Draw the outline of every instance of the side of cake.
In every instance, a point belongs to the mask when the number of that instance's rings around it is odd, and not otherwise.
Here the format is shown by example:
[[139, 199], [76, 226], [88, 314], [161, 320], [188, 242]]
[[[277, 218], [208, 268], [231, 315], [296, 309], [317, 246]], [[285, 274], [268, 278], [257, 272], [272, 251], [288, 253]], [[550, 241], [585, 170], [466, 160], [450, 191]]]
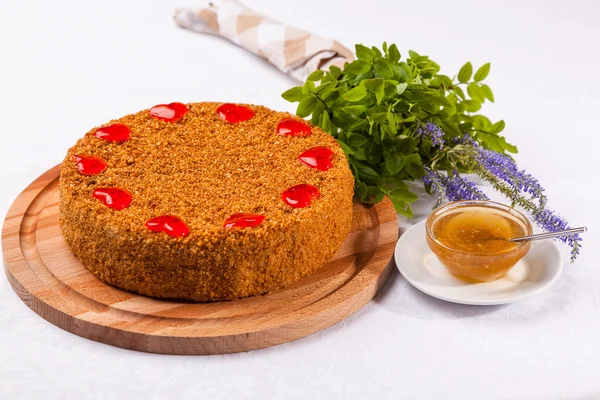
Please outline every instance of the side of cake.
[[338, 250], [349, 231], [352, 215], [353, 178], [343, 151], [330, 135], [287, 113], [276, 112], [260, 106], [208, 103], [171, 103], [129, 115], [89, 131], [68, 153], [61, 167], [60, 196], [61, 226], [66, 241], [83, 265], [103, 281], [121, 288], [154, 297], [187, 299], [198, 301], [229, 300], [271, 292], [289, 286], [318, 269]]

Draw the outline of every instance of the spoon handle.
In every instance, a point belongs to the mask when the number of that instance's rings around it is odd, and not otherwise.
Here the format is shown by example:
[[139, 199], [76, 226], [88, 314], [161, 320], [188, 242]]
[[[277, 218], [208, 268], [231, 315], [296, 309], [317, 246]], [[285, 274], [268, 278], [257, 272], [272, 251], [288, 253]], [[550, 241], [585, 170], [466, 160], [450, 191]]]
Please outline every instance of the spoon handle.
[[513, 242], [518, 242], [530, 240], [532, 241], [537, 240], [552, 238], [558, 237], [576, 235], [574, 234], [582, 233], [587, 231], [587, 227], [579, 227], [577, 228], [554, 232], [545, 233], [537, 234], [515, 238], [508, 239], [508, 241]]

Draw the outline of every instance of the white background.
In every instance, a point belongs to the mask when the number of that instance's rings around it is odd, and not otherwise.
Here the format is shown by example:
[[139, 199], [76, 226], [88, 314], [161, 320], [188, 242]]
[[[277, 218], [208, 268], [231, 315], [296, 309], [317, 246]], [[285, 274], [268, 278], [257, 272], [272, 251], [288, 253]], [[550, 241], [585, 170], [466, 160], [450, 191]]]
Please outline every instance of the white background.
[[[0, 275], [0, 399], [171, 399], [272, 398], [289, 399], [384, 398], [403, 399], [600, 399], [600, 291], [598, 187], [600, 77], [600, 2], [588, 1], [347, 0], [247, 1], [248, 5], [271, 16], [351, 45], [358, 42], [380, 45], [382, 41], [396, 42], [404, 55], [409, 48], [430, 56], [451, 76], [468, 59], [477, 66], [492, 61], [489, 83], [498, 102], [482, 110], [494, 119], [505, 118], [507, 139], [519, 145], [518, 163], [543, 182], [552, 205], [574, 225], [589, 225], [579, 262], [568, 266], [553, 289], [529, 300], [508, 306], [478, 307], [448, 304], [418, 293], [395, 272], [382, 293], [359, 313], [326, 331], [289, 344], [250, 353], [207, 357], [160, 356], [118, 349], [74, 336], [44, 321], [23, 305]], [[67, 1], [1, 0], [0, 9], [0, 215], [5, 215], [14, 197], [36, 177], [59, 162], [67, 150], [85, 131], [110, 119], [160, 103], [210, 100], [255, 103], [282, 110], [294, 111], [279, 95], [294, 83], [255, 56], [221, 40], [177, 29], [171, 19], [175, 7], [204, 4], [203, 0]]]

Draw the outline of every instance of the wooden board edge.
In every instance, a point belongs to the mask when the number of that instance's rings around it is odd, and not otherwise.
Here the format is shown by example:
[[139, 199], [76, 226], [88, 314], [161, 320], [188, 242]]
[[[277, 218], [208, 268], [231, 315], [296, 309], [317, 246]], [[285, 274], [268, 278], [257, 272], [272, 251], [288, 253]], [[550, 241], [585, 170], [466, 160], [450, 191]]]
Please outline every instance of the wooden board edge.
[[[327, 321], [325, 327], [315, 322], [322, 317], [319, 313], [305, 317], [304, 326], [313, 320], [314, 326], [301, 329], [294, 325], [297, 321], [291, 321], [286, 324], [274, 326], [266, 330], [228, 336], [212, 337], [203, 337], [159, 336], [123, 330], [86, 321], [57, 309], [37, 298], [19, 282], [20, 277], [15, 276], [12, 271], [22, 268], [30, 269], [20, 249], [20, 227], [31, 204], [42, 191], [58, 177], [60, 164], [44, 173], [28, 186], [15, 200], [9, 209], [2, 230], [2, 249], [5, 273], [12, 288], [21, 300], [37, 314], [51, 323], [73, 334], [101, 343], [132, 350], [162, 354], [185, 355], [200, 355], [223, 354], [256, 350], [281, 344], [302, 338], [336, 324], [366, 305], [384, 286], [392, 272], [393, 263], [389, 259], [373, 285], [365, 287], [350, 297], [361, 299], [356, 304], [348, 305], [348, 300], [338, 303], [336, 309], [326, 308], [323, 313], [338, 313], [335, 319]], [[374, 206], [381, 225], [397, 218], [390, 201], [385, 200]], [[27, 279], [38, 281], [36, 283], [43, 286], [42, 282], [31, 272]], [[287, 336], [276, 330], [293, 332]], [[164, 345], [164, 341], [171, 342], [167, 349]], [[315, 308], [318, 302], [305, 309]], [[390, 254], [393, 256], [393, 245]]]

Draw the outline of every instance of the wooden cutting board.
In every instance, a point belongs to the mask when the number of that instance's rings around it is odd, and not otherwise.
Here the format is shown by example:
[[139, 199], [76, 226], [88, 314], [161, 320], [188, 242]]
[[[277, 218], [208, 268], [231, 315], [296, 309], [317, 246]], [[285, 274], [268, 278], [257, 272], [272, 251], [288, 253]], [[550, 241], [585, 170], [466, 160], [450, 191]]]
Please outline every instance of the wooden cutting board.
[[393, 267], [391, 260], [398, 235], [396, 214], [388, 199], [370, 208], [354, 203], [351, 233], [335, 256], [315, 274], [280, 292], [228, 302], [201, 303], [159, 300], [127, 292], [103, 283], [86, 269], [71, 252], [63, 239], [59, 225], [58, 192], [59, 167], [55, 166], [37, 179], [15, 200], [4, 222], [2, 241], [5, 270], [8, 280], [19, 297], [35, 312], [58, 327], [85, 338], [128, 349], [155, 353], [193, 355], [224, 354], [264, 348], [301, 338], [331, 326], [357, 311], [371, 300], [386, 282]]

